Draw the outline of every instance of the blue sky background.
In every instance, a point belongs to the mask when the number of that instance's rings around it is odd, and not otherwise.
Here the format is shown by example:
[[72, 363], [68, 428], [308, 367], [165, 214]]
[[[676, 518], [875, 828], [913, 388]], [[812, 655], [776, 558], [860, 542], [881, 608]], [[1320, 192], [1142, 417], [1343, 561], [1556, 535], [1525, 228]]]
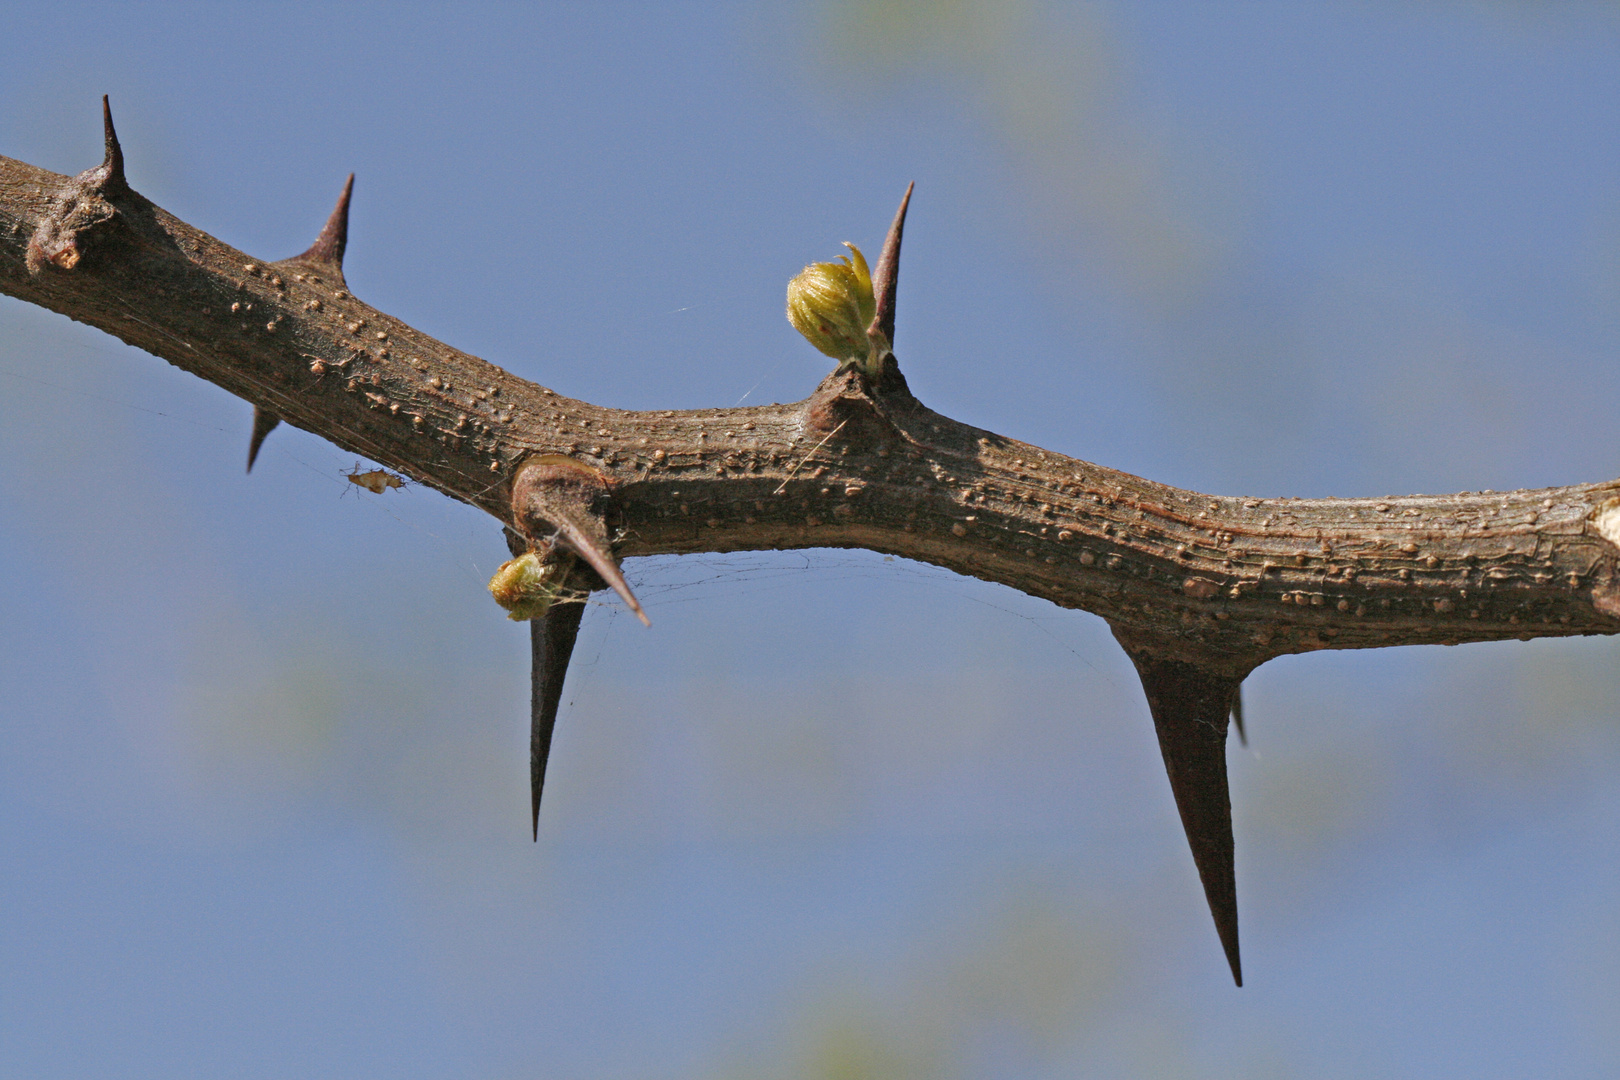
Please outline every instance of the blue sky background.
[[[0, 1077], [1049, 1078], [1611, 1077], [1620, 1064], [1620, 642], [1588, 640], [1312, 655], [1269, 663], [1248, 682], [1251, 748], [1231, 750], [1246, 977], [1232, 988], [1186, 852], [1136, 678], [1099, 620], [923, 566], [844, 551], [642, 560], [627, 565], [654, 629], [606, 602], [588, 613], [559, 725], [538, 846], [527, 839], [525, 636], [483, 592], [504, 549], [493, 521], [419, 487], [372, 498], [341, 479], [353, 456], [284, 428], [245, 477], [248, 405], [65, 318], [3, 298], [0, 325]], [[875, 248], [906, 182], [915, 180], [895, 344], [913, 389], [940, 411], [1049, 448], [1202, 491], [1262, 495], [1368, 495], [1565, 484], [1620, 476], [1613, 410], [1620, 397], [1620, 10], [1608, 2], [838, 3], [784, 4], [521, 6], [59, 4], [9, 12], [0, 52], [0, 153], [69, 174], [100, 160], [99, 94], [110, 93], [134, 187], [180, 217], [263, 260], [305, 249], [351, 169], [358, 175], [346, 274], [357, 295], [419, 328], [567, 394], [622, 408], [695, 407], [802, 398], [827, 368], [782, 318], [784, 282], [849, 239]]]

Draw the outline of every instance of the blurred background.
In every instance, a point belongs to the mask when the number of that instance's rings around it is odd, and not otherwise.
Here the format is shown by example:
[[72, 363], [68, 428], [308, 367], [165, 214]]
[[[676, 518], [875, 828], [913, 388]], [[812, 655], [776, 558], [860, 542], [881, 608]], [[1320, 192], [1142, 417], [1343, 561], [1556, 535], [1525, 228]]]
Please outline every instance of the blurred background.
[[[1136, 677], [1099, 619], [902, 560], [833, 551], [634, 561], [626, 567], [655, 624], [645, 631], [613, 601], [590, 610], [566, 689], [537, 845], [527, 820], [527, 637], [483, 591], [505, 549], [494, 521], [421, 487], [372, 496], [343, 481], [353, 456], [283, 426], [245, 477], [250, 406], [92, 329], [0, 297], [0, 1076], [510, 1078], [1609, 1077], [1620, 1065], [1620, 641], [1598, 639], [1322, 654], [1273, 661], [1248, 680], [1249, 748], [1231, 748], [1246, 988], [1233, 989], [1187, 853]], [[1620, 476], [1613, 407], [1620, 398], [1620, 7], [1607, 3], [1454, 0], [1275, 3], [803, 2], [664, 5], [17, 5], [0, 46], [0, 152], [66, 174], [100, 161], [99, 95], [109, 93], [135, 188], [182, 218], [262, 260], [304, 250], [352, 169], [357, 175], [346, 275], [358, 296], [425, 331], [569, 395], [631, 409], [797, 400], [829, 367], [782, 317], [786, 279], [848, 240], [876, 249], [906, 183], [915, 179], [895, 346], [914, 391], [943, 413], [1062, 452], [1206, 492], [1263, 496], [1372, 495], [1557, 485]]]

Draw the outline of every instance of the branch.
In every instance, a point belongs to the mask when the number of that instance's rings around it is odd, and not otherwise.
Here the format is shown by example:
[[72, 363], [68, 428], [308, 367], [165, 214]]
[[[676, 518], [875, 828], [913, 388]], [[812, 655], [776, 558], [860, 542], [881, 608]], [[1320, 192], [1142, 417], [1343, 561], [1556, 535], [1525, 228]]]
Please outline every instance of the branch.
[[[173, 217], [129, 188], [109, 114], [105, 162], [71, 179], [0, 156], [0, 291], [90, 324], [210, 381], [256, 406], [254, 452], [279, 418], [492, 514], [542, 556], [576, 552], [610, 585], [622, 587], [616, 561], [626, 556], [852, 546], [928, 562], [1104, 617], [1137, 666], [1148, 695], [1176, 795], [1235, 976], [1238, 972], [1230, 831], [1223, 752], [1227, 720], [1243, 677], [1270, 657], [1316, 650], [1620, 633], [1620, 481], [1538, 490], [1372, 499], [1266, 499], [1213, 496], [1177, 489], [981, 430], [933, 412], [912, 396], [892, 354], [834, 372], [800, 403], [728, 409], [632, 412], [569, 399], [429, 337], [352, 296], [341, 274], [349, 188], [311, 250], [275, 263], [248, 256]], [[903, 205], [876, 273], [879, 310], [869, 332], [891, 343]]]

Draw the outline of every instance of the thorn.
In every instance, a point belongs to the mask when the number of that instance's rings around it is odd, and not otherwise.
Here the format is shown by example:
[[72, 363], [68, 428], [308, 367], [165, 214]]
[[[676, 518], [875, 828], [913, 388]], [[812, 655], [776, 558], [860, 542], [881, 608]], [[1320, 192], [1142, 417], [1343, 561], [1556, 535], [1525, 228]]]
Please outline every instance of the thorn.
[[250, 473], [265, 439], [280, 424], [280, 418], [259, 406], [255, 405], [246, 472]]
[[1247, 742], [1245, 728], [1241, 684], [1234, 692], [1231, 713], [1231, 721], [1239, 737], [1241, 746], [1247, 747]]
[[914, 183], [908, 187], [885, 239], [881, 253], [873, 275], [876, 313], [868, 334], [880, 333], [889, 348], [893, 346], [896, 296], [901, 245], [905, 220]]
[[1212, 670], [1181, 660], [1164, 658], [1147, 648], [1126, 647], [1137, 668], [1147, 697], [1171, 787], [1216, 928], [1236, 985], [1242, 987], [1232, 825], [1225, 755], [1227, 724], [1242, 677]]
[[[567, 671], [585, 609], [584, 603], [558, 603], [553, 605], [541, 619], [530, 620], [531, 636], [531, 811], [533, 839], [538, 840], [538, 817], [551, 741]], [[509, 527], [503, 530], [508, 548], [515, 559], [525, 553], [530, 546], [527, 538]]]
[[106, 194], [115, 194], [128, 189], [124, 166], [124, 160], [111, 115], [109, 96], [103, 95], [104, 142], [105, 147], [103, 164], [96, 170], [95, 184]]
[[584, 603], [557, 603], [552, 606], [542, 618], [531, 621], [531, 754], [530, 767], [532, 828], [534, 841], [538, 840], [538, 820], [549, 752], [567, 670], [585, 610]]
[[644, 626], [650, 627], [650, 620], [623, 577], [615, 560], [590, 536], [576, 524], [566, 519], [552, 521], [565, 545], [582, 557], [625, 602], [636, 615]]
[[346, 248], [349, 210], [355, 174], [350, 173], [334, 208], [315, 242], [308, 250], [293, 259], [323, 264], [341, 274], [342, 264]]
[[595, 504], [606, 495], [607, 482], [600, 472], [577, 460], [563, 455], [543, 455], [522, 466], [512, 485], [512, 503], [517, 526], [535, 536], [546, 528], [555, 530], [559, 540], [578, 555], [623, 599], [645, 627], [651, 622], [625, 580], [611, 552], [605, 520]]

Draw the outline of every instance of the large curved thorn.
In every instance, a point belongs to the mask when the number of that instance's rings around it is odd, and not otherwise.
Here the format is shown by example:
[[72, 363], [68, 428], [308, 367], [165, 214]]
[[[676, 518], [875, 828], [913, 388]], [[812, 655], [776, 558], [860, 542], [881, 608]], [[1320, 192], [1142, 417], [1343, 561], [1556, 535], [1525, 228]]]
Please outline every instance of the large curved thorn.
[[1236, 985], [1242, 986], [1235, 879], [1234, 848], [1225, 751], [1229, 718], [1243, 675], [1203, 667], [1185, 660], [1167, 658], [1136, 638], [1128, 643], [1121, 638], [1139, 673], [1146, 694], [1169, 781], [1214, 922]]
[[581, 558], [623, 599], [645, 627], [651, 623], [614, 560], [601, 507], [607, 497], [608, 483], [601, 473], [581, 461], [562, 455], [541, 455], [525, 463], [513, 479], [512, 496], [514, 519], [519, 529], [538, 539], [547, 531], [555, 531], [558, 540]]
[[636, 615], [644, 626], [650, 626], [650, 620], [624, 578], [616, 562], [596, 540], [575, 523], [560, 515], [551, 521], [564, 545], [577, 554], [618, 594]]

